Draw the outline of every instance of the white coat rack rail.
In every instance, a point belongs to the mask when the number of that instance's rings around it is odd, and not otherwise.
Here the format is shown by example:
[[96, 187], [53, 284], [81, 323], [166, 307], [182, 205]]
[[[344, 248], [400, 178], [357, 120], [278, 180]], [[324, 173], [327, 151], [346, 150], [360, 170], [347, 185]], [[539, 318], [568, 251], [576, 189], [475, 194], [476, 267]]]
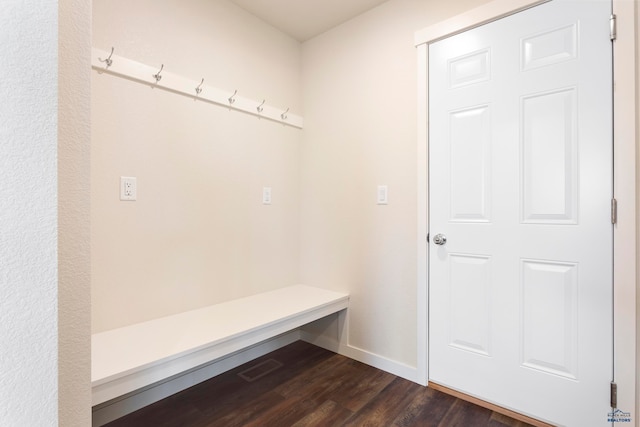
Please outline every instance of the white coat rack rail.
[[256, 101], [239, 96], [237, 90], [232, 91], [224, 90], [206, 85], [205, 79], [193, 80], [174, 74], [164, 69], [164, 63], [156, 67], [149, 66], [130, 59], [115, 55], [113, 49], [109, 52], [96, 48], [92, 48], [92, 68], [102, 74], [108, 74], [121, 77], [145, 84], [151, 87], [161, 89], [180, 94], [199, 100], [239, 111], [301, 129], [303, 125], [303, 118], [289, 113], [289, 108], [279, 108], [265, 104], [266, 100]]

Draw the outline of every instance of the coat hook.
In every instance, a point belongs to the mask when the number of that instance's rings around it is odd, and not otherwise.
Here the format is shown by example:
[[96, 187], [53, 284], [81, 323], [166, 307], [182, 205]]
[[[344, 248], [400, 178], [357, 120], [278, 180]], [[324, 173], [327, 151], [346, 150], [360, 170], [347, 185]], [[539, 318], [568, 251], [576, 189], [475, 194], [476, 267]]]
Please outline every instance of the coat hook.
[[282, 120], [287, 120], [288, 117], [287, 114], [289, 110], [289, 108], [287, 108], [287, 110], [282, 113], [281, 116]]
[[152, 75], [156, 82], [157, 84], [162, 78], [163, 77], [159, 74], [162, 72], [164, 65], [165, 64], [162, 64], [160, 69], [156, 74]]
[[204, 82], [204, 78], [202, 78], [201, 82], [195, 89], [196, 94], [199, 95], [202, 91], [203, 89], [200, 87], [202, 86]]
[[257, 107], [257, 110], [260, 114], [263, 110], [263, 105], [264, 105], [266, 101], [263, 99], [262, 103]]
[[235, 97], [238, 91], [236, 89], [233, 94], [234, 95], [232, 95], [228, 98], [229, 104], [234, 104], [235, 100]]
[[114, 47], [112, 47], [111, 50], [111, 52], [108, 58], [104, 59], [98, 58], [99, 61], [102, 62], [106, 63], [106, 68], [110, 67], [112, 65], [113, 61], [111, 58], [114, 52]]

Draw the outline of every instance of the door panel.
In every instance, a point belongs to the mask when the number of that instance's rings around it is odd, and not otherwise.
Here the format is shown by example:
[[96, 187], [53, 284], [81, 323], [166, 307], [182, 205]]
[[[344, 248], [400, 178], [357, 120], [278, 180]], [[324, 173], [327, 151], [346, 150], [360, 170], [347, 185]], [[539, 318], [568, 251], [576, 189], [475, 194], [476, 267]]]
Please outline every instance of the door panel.
[[445, 234], [447, 243], [438, 246], [431, 238], [429, 259], [429, 380], [499, 405], [558, 425], [593, 426], [606, 425], [612, 367], [612, 230], [609, 205], [612, 196], [611, 45], [608, 32], [610, 5], [607, 1], [553, 1], [432, 44], [429, 48], [429, 176], [430, 235]]
[[523, 151], [522, 184], [524, 223], [577, 224], [577, 159], [578, 155], [576, 123], [577, 111], [577, 95], [575, 87], [557, 91], [529, 95], [523, 98], [521, 108], [522, 113], [521, 124], [523, 136]]
[[450, 289], [451, 294], [449, 300], [455, 303], [450, 306], [450, 335], [449, 342], [450, 346], [487, 356], [491, 356], [491, 330], [490, 326], [491, 314], [491, 258], [486, 256], [458, 254], [450, 254], [449, 259]]
[[521, 268], [522, 304], [520, 308], [523, 317], [521, 334], [522, 340], [522, 365], [527, 367], [577, 380], [577, 335], [578, 267], [577, 263], [563, 263], [538, 260], [521, 260]]
[[451, 221], [464, 222], [490, 222], [490, 216], [489, 209], [491, 205], [490, 196], [491, 162], [490, 152], [491, 144], [490, 125], [491, 127], [490, 108], [487, 104], [450, 113], [450, 131], [451, 187]]

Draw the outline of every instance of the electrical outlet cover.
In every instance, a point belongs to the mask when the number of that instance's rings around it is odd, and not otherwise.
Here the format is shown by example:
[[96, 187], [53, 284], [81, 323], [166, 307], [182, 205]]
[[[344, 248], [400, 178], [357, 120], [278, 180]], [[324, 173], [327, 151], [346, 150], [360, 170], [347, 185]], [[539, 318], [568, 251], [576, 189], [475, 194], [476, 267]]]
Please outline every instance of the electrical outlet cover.
[[130, 177], [120, 176], [120, 200], [125, 201], [135, 201], [137, 198], [137, 181], [136, 177]]

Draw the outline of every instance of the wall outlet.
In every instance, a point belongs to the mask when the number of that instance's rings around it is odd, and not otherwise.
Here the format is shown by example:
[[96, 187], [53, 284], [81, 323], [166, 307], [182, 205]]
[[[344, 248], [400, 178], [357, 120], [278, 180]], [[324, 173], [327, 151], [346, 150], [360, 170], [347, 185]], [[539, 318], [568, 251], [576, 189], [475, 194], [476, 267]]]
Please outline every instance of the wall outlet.
[[266, 205], [270, 205], [272, 200], [272, 191], [271, 187], [263, 187], [262, 198], [262, 203]]
[[377, 188], [377, 204], [380, 205], [384, 205], [388, 204], [388, 187], [385, 185], [379, 185]]
[[135, 201], [137, 198], [137, 181], [136, 177], [128, 177], [120, 176], [120, 200], [125, 201]]

